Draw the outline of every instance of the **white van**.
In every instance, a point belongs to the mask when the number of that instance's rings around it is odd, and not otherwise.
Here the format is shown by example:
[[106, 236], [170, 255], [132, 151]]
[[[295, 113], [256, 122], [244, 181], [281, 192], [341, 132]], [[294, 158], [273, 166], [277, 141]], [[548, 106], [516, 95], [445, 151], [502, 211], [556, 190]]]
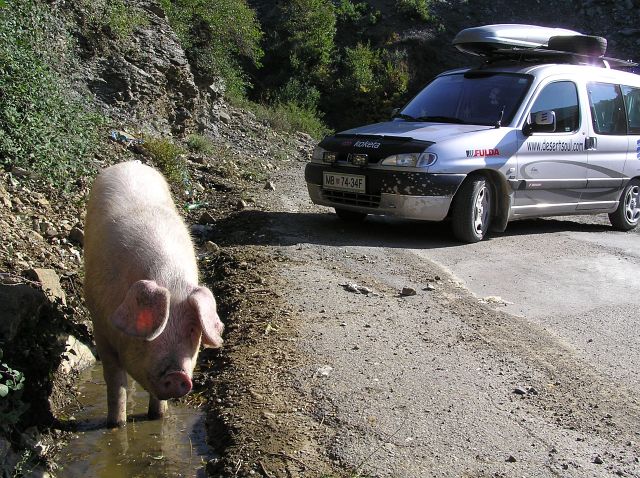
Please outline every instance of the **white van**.
[[327, 137], [317, 146], [304, 174], [312, 202], [334, 208], [339, 218], [359, 222], [369, 214], [388, 215], [431, 221], [451, 220], [454, 235], [463, 242], [480, 242], [490, 230], [504, 231], [509, 220], [542, 216], [607, 213], [615, 229], [633, 230], [640, 220], [640, 75], [621, 70], [636, 64], [603, 56], [607, 41], [568, 30], [523, 25], [492, 25], [462, 30], [453, 41], [458, 49], [487, 58], [482, 66], [445, 72], [434, 79], [389, 121], [356, 128]]

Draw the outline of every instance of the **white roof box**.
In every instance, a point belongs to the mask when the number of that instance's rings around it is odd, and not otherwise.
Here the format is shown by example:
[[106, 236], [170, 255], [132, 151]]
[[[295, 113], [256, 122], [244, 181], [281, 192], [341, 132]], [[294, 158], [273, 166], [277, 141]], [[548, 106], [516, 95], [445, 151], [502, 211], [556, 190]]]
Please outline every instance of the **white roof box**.
[[551, 37], [567, 37], [584, 36], [581, 33], [567, 29], [518, 24], [496, 24], [464, 29], [455, 36], [452, 43], [460, 51], [476, 55], [490, 56], [494, 51], [511, 48], [547, 48]]

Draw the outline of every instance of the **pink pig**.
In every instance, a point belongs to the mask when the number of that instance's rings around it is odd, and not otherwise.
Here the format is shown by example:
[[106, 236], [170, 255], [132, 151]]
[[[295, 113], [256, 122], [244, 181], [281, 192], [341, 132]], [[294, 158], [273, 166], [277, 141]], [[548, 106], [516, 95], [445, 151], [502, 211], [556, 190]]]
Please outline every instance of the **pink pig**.
[[201, 341], [205, 347], [221, 347], [223, 326], [217, 314], [214, 296], [209, 289], [198, 285], [198, 270], [191, 237], [172, 200], [168, 186], [162, 175], [155, 170], [136, 161], [118, 164], [102, 171], [94, 183], [89, 200], [86, 218], [84, 246], [85, 254], [85, 299], [93, 320], [96, 345], [103, 364], [108, 400], [108, 426], [126, 424], [126, 389], [128, 373], [150, 393], [148, 418], [161, 417], [166, 410], [166, 399], [184, 396], [193, 388], [191, 379]]

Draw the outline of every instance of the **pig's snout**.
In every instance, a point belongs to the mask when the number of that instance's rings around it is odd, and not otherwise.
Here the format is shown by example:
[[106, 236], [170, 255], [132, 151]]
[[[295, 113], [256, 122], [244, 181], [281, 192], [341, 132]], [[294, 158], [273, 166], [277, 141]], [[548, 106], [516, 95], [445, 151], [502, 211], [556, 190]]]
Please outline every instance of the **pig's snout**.
[[160, 382], [159, 399], [178, 398], [183, 396], [190, 392], [192, 388], [192, 382], [190, 377], [184, 372], [176, 371], [168, 373], [161, 378]]

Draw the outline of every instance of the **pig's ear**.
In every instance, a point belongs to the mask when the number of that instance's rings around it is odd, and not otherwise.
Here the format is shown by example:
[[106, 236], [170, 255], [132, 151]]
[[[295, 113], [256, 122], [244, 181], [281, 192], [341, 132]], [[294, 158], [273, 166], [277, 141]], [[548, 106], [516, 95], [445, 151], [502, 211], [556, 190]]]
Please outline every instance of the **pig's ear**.
[[161, 334], [166, 325], [169, 314], [170, 293], [166, 288], [160, 287], [155, 281], [141, 280], [134, 283], [130, 288], [123, 302], [111, 316], [111, 321], [114, 326], [125, 334], [151, 341]]
[[216, 309], [216, 302], [214, 296], [208, 288], [204, 287], [198, 287], [193, 290], [189, 297], [189, 302], [196, 310], [202, 329], [202, 344], [206, 347], [217, 348], [221, 346], [223, 342], [221, 335], [224, 327], [218, 316]]

